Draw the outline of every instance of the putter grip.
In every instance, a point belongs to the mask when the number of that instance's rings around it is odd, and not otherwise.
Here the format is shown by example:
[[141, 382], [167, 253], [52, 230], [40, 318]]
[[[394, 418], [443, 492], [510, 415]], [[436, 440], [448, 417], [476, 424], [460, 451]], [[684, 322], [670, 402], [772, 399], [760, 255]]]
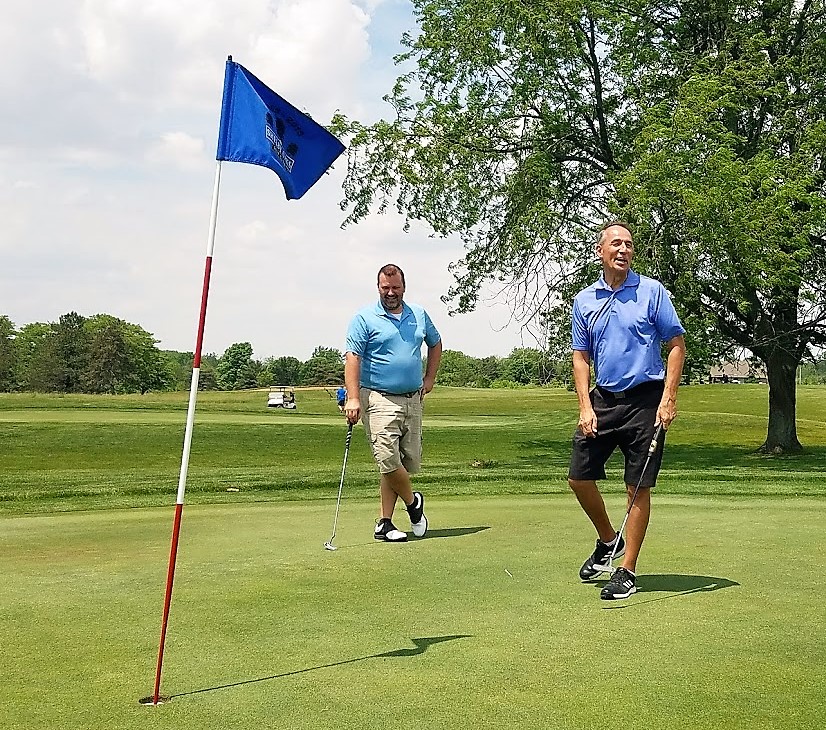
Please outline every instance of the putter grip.
[[662, 430], [662, 425], [658, 425], [656, 429], [650, 445], [648, 451], [648, 455], [651, 456], [656, 451], [658, 444], [659, 435]]

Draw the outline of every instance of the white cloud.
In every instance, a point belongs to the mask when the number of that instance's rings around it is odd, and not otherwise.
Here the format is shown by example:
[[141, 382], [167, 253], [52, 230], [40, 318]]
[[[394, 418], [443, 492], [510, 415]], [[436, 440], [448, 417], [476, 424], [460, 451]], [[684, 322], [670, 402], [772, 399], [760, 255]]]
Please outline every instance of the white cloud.
[[[2, 309], [17, 324], [54, 320], [71, 309], [87, 315], [104, 311], [139, 324], [155, 334], [166, 348], [191, 350], [194, 342], [213, 184], [214, 156], [225, 58], [228, 53], [297, 106], [324, 123], [337, 107], [354, 114], [377, 109], [395, 74], [390, 58], [370, 57], [376, 37], [385, 50], [410, 10], [406, 0], [68, 0], [58, 3], [35, 0], [6, 6], [0, 30], [0, 62], [15, 72], [0, 76], [0, 93], [8, 101], [0, 118], [0, 213], [5, 225], [0, 238]], [[375, 298], [375, 270], [393, 260], [408, 272], [408, 297], [428, 308], [443, 333], [446, 346], [479, 355], [508, 352], [518, 339], [517, 333], [496, 334], [493, 328], [507, 321], [506, 312], [491, 307], [471, 317], [449, 319], [439, 298], [451, 283], [446, 264], [462, 255], [459, 243], [430, 241], [422, 228], [405, 235], [396, 216], [374, 216], [358, 226], [341, 230], [341, 185], [345, 164], [340, 161], [302, 200], [286, 202], [277, 176], [257, 166], [224, 164], [205, 348], [219, 353], [235, 341], [252, 341], [257, 356], [289, 353], [306, 359], [316, 345], [342, 347], [346, 324], [355, 309]], [[375, 23], [392, 15], [393, 33]]]
[[147, 158], [150, 162], [163, 165], [171, 164], [181, 169], [206, 169], [205, 163], [208, 159], [205, 154], [205, 144], [203, 139], [194, 137], [184, 132], [166, 132], [154, 143], [148, 149]]

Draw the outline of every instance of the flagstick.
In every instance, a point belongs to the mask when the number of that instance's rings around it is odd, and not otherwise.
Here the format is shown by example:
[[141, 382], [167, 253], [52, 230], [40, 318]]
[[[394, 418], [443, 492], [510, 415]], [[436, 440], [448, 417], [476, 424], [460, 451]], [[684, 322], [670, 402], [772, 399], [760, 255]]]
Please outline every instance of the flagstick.
[[160, 697], [160, 688], [164, 649], [173, 585], [186, 481], [191, 444], [199, 379], [202, 347], [215, 236], [221, 169], [222, 162], [218, 160], [216, 169], [212, 202], [199, 321], [194, 358], [182, 458], [176, 503], [163, 612], [162, 624], [153, 697], [153, 704], [158, 705]]

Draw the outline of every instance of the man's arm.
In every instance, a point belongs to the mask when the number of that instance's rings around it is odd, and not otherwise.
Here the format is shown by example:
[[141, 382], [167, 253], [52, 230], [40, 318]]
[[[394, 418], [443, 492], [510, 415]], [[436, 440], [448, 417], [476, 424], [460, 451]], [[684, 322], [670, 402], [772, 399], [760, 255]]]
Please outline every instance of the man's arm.
[[681, 380], [686, 354], [685, 340], [683, 334], [673, 338], [666, 343], [668, 350], [665, 385], [661, 402], [658, 408], [655, 425], [662, 423], [663, 428], [667, 430], [677, 415], [676, 401], [677, 397], [677, 390]]
[[442, 343], [440, 339], [434, 346], [428, 346], [427, 353], [426, 369], [423, 378], [423, 393], [426, 394], [432, 391], [440, 363], [442, 352]]
[[579, 350], [573, 350], [573, 370], [574, 382], [578, 398], [580, 415], [578, 425], [583, 434], [588, 437], [594, 437], [597, 433], [597, 419], [592, 406], [589, 395], [590, 387], [590, 358], [588, 352]]
[[345, 356], [345, 365], [344, 369], [345, 385], [347, 396], [344, 408], [344, 414], [349, 422], [354, 424], [360, 419], [360, 400], [359, 396], [360, 384], [360, 368], [361, 358], [357, 355], [348, 351]]

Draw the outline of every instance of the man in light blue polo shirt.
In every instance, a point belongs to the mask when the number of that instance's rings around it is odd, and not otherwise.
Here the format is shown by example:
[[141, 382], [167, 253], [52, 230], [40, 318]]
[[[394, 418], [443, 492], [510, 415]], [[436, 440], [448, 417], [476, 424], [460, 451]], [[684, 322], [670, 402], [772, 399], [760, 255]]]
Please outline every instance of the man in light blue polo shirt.
[[[579, 404], [579, 422], [574, 438], [568, 483], [597, 532], [596, 549], [580, 568], [580, 579], [589, 581], [607, 570], [604, 564], [611, 555], [625, 559], [599, 594], [603, 600], [622, 599], [636, 592], [636, 564], [650, 517], [650, 493], [660, 469], [665, 433], [677, 414], [676, 397], [685, 358], [684, 331], [667, 291], [660, 282], [630, 270], [634, 249], [632, 234], [627, 223], [615, 222], [602, 227], [596, 249], [604, 270], [599, 280], [575, 296], [572, 321], [573, 373]], [[624, 477], [630, 508], [625, 539], [614, 530], [596, 482], [605, 478], [605, 463], [618, 446], [625, 457]], [[656, 427], [662, 424], [661, 441], [645, 468]], [[661, 356], [661, 343], [667, 344], [667, 369]], [[590, 386], [592, 362], [596, 381], [593, 391]]]
[[[380, 515], [374, 531], [375, 539], [390, 542], [404, 542], [408, 534], [396, 528], [392, 521], [396, 500], [400, 497], [406, 505], [414, 536], [422, 537], [427, 529], [427, 519], [424, 514], [424, 495], [413, 491], [409, 475], [420, 470], [422, 447], [422, 408], [424, 396], [432, 390], [440, 362], [442, 349], [441, 337], [424, 308], [404, 302], [405, 280], [403, 271], [392, 263], [380, 268], [377, 278], [379, 301], [359, 311], [349, 324], [345, 352], [345, 386], [348, 394], [343, 411], [350, 423], [356, 423], [361, 416], [380, 475]], [[421, 345], [427, 345], [427, 360], [424, 377], [422, 376]]]

